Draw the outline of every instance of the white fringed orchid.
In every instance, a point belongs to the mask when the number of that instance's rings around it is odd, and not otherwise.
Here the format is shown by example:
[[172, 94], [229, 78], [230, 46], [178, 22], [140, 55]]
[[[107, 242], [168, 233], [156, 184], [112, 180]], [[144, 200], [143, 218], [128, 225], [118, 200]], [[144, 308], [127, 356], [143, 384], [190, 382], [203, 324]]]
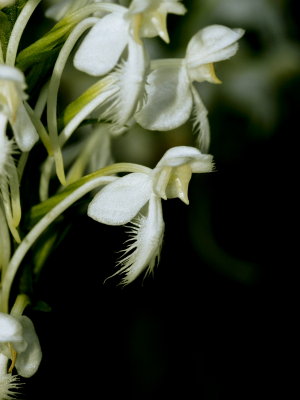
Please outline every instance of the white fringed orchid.
[[27, 153], [37, 141], [39, 137], [33, 124], [24, 106], [23, 102], [27, 97], [24, 91], [26, 87], [25, 79], [23, 73], [15, 67], [11, 67], [6, 65], [0, 64], [0, 113], [6, 117], [12, 128], [16, 142], [20, 150]]
[[[121, 7], [99, 19], [91, 29], [80, 45], [74, 57], [74, 64], [77, 69], [94, 76], [101, 76], [108, 73], [117, 66], [116, 70], [111, 74], [114, 86], [117, 90], [112, 99], [111, 104], [102, 116], [110, 120], [115, 126], [115, 131], [119, 133], [132, 118], [136, 110], [140, 108], [144, 99], [144, 92], [146, 76], [149, 66], [149, 60], [141, 38], [159, 36], [168, 42], [168, 36], [166, 28], [166, 18], [168, 13], [183, 14], [185, 10], [184, 6], [177, 0], [164, 0], [160, 1], [152, 0], [134, 0], [129, 8]], [[125, 49], [127, 49], [126, 59], [117, 64]]]
[[37, 370], [41, 361], [42, 355], [39, 341], [32, 322], [28, 317], [22, 315], [17, 317], [0, 312], [0, 355], [2, 355], [2, 360], [3, 364], [5, 361], [4, 357], [12, 360], [9, 373], [15, 367], [20, 376], [28, 378], [32, 376]]
[[192, 173], [211, 172], [213, 168], [212, 156], [202, 154], [198, 149], [185, 146], [178, 146], [167, 151], [155, 168], [149, 173], [132, 173], [120, 178], [107, 186], [97, 194], [90, 204], [88, 210], [88, 215], [99, 222], [110, 225], [123, 225], [131, 222], [131, 234], [130, 243], [124, 252], [124, 256], [118, 263], [121, 267], [117, 274], [123, 274], [122, 284], [127, 285], [139, 276], [145, 270], [147, 275], [153, 272], [156, 261], [159, 257], [164, 231], [164, 223], [162, 213], [161, 199], [178, 197], [188, 205], [188, 199], [187, 194], [188, 186]]
[[106, 74], [116, 66], [118, 61], [132, 37], [136, 43], [141, 45], [141, 37], [154, 37], [158, 35], [164, 40], [169, 41], [166, 26], [166, 17], [168, 13], [181, 14], [185, 14], [185, 7], [178, 2], [181, 0], [133, 0], [129, 8], [123, 7], [101, 18], [90, 31], [84, 39], [74, 57], [74, 64], [76, 68], [93, 76], [100, 76]]
[[200, 147], [205, 153], [208, 149], [209, 143], [209, 126], [207, 118], [207, 111], [196, 89], [193, 84], [194, 81], [200, 82], [207, 81], [213, 83], [221, 83], [215, 74], [213, 63], [230, 58], [235, 54], [238, 48], [237, 40], [240, 39], [244, 32], [242, 29], [233, 29], [220, 25], [213, 25], [200, 30], [197, 34], [193, 36], [188, 45], [185, 58], [183, 59], [161, 60], [153, 61], [150, 67], [154, 70], [148, 75], [146, 89], [147, 99], [146, 103], [142, 109], [137, 113], [135, 117], [138, 123], [146, 129], [164, 131], [176, 128], [186, 122], [193, 111], [195, 125], [200, 131], [198, 139]]

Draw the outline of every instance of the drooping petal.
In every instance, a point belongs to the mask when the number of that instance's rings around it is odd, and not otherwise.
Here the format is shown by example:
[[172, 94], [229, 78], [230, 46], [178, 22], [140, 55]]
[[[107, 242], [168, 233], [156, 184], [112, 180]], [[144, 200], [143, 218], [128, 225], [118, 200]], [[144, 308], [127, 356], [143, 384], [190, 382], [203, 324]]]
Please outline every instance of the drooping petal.
[[117, 263], [123, 267], [113, 275], [124, 275], [121, 284], [126, 285], [134, 281], [144, 270], [146, 275], [153, 273], [154, 268], [159, 259], [160, 252], [163, 238], [164, 228], [164, 223], [162, 213], [161, 199], [154, 194], [151, 194], [147, 211], [147, 215], [138, 216], [136, 221], [132, 223], [130, 243], [128, 247], [124, 252], [124, 257]]
[[23, 340], [27, 345], [25, 350], [18, 352], [18, 347], [15, 342], [14, 347], [18, 353], [16, 361], [15, 366], [19, 375], [23, 377], [28, 378], [32, 376], [37, 370], [40, 364], [42, 357], [42, 353], [38, 337], [35, 331], [34, 326], [32, 322], [28, 317], [24, 316], [20, 316], [18, 319], [23, 328]]
[[142, 173], [131, 173], [106, 186], [97, 194], [89, 205], [88, 210], [88, 215], [92, 218], [99, 222], [110, 225], [122, 225], [127, 223], [135, 217], [139, 211], [147, 202], [149, 200], [152, 189], [152, 182], [150, 176]]
[[222, 25], [211, 25], [201, 30], [195, 35], [193, 36], [188, 45], [186, 53], [186, 57], [188, 68], [194, 68], [203, 64], [207, 64], [227, 59], [235, 54], [238, 48], [237, 41], [241, 38], [244, 33], [244, 29], [231, 29]]
[[30, 151], [34, 144], [38, 141], [39, 137], [37, 132], [27, 112], [23, 103], [20, 103], [17, 114], [16, 113], [16, 118], [14, 122], [11, 121], [12, 128], [14, 133], [15, 139], [19, 148], [24, 152]]
[[128, 41], [129, 27], [127, 22], [121, 13], [112, 13], [102, 18], [93, 26], [80, 45], [74, 57], [74, 64], [77, 69], [94, 76], [99, 76], [108, 73], [117, 63]]
[[184, 65], [175, 65], [173, 66], [161, 67], [153, 71], [148, 77], [148, 86], [146, 86], [146, 94], [147, 98], [145, 106], [135, 116], [136, 120], [144, 129], [164, 131], [173, 129], [185, 123], [191, 114], [192, 106], [192, 97], [189, 79]]

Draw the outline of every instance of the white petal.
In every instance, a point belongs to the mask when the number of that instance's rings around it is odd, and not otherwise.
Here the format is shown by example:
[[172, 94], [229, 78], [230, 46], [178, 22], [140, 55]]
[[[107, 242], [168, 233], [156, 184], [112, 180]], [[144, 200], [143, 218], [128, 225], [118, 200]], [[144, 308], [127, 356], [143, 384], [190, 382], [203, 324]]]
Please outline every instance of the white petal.
[[240, 29], [233, 29], [220, 25], [211, 25], [201, 30], [195, 35], [193, 36], [188, 45], [186, 55], [187, 65], [192, 68], [200, 65], [224, 60], [234, 55], [238, 48], [236, 41], [244, 34], [244, 30]]
[[23, 334], [24, 340], [27, 344], [26, 350], [22, 352], [18, 352], [15, 366], [19, 375], [23, 377], [28, 378], [32, 376], [36, 372], [38, 368], [42, 358], [42, 354], [40, 344], [32, 322], [27, 316], [22, 316], [17, 318], [23, 327]]
[[96, 221], [110, 225], [122, 225], [127, 223], [132, 220], [147, 202], [149, 200], [152, 189], [152, 183], [151, 179], [148, 175], [140, 173], [131, 173], [106, 186], [98, 193], [89, 205], [88, 210], [88, 215]]
[[186, 122], [191, 113], [192, 107], [192, 97], [190, 85], [185, 66], [169, 66], [159, 68], [153, 71], [148, 78], [148, 86], [146, 86], [147, 100], [145, 105], [140, 112], [136, 113], [136, 120], [144, 129], [165, 131], [176, 128]]
[[23, 330], [22, 326], [18, 320], [12, 316], [11, 315], [0, 312], [0, 343], [12, 342], [19, 341], [19, 342], [23, 340], [22, 334]]
[[28, 152], [38, 140], [39, 137], [35, 128], [23, 104], [24, 103], [20, 103], [16, 116], [16, 118], [14, 122], [11, 121], [12, 128], [14, 133], [15, 139], [19, 148], [24, 152]]
[[74, 57], [74, 64], [77, 69], [94, 76], [99, 76], [107, 73], [116, 65], [128, 41], [128, 24], [124, 19], [122, 14], [112, 13], [99, 20], [89, 32], [80, 45]]
[[194, 161], [202, 158], [203, 154], [196, 148], [188, 146], [176, 146], [166, 151], [166, 152], [161, 159], [153, 171], [157, 171], [163, 167], [177, 167]]

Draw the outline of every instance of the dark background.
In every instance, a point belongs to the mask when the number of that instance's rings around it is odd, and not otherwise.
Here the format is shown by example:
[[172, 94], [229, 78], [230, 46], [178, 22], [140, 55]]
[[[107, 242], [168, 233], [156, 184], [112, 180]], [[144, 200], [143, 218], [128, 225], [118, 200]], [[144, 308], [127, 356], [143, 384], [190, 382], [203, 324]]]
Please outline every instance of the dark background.
[[[296, 183], [296, 139], [298, 123], [299, 63], [300, 57], [298, 21], [295, 1], [267, 1], [235, 0], [240, 14], [219, 11], [221, 1], [210, 1], [184, 1], [190, 12], [184, 17], [171, 16], [169, 20], [171, 44], [168, 48], [158, 44], [158, 51], [168, 51], [170, 56], [182, 55], [189, 38], [198, 30], [208, 24], [217, 23], [246, 28], [246, 33], [235, 58], [216, 66], [218, 76], [224, 81], [223, 85], [211, 89], [205, 84], [198, 87], [208, 109], [212, 135], [211, 153], [215, 156], [216, 170], [213, 174], [193, 176], [189, 189], [190, 206], [186, 206], [177, 199], [163, 202], [166, 230], [160, 263], [152, 277], [139, 280], [125, 288], [117, 287], [117, 278], [103, 282], [111, 273], [126, 235], [123, 228], [101, 226], [84, 215], [80, 216], [76, 207], [65, 214], [65, 221], [71, 228], [48, 260], [35, 288], [34, 302], [43, 301], [51, 307], [50, 313], [29, 309], [39, 335], [44, 355], [39, 371], [26, 384], [24, 391], [27, 399], [74, 398], [116, 399], [121, 398], [151, 400], [159, 397], [209, 400], [222, 399], [271, 399], [276, 394], [283, 399], [288, 398], [294, 379], [290, 356], [294, 354], [292, 321], [297, 260], [292, 257], [295, 246], [296, 212], [293, 206]], [[193, 143], [188, 125], [169, 134], [148, 133], [153, 145], [150, 161], [154, 166], [165, 150], [173, 145]], [[122, 160], [123, 155], [117, 152], [117, 157]], [[84, 210], [85, 202], [79, 206]]]

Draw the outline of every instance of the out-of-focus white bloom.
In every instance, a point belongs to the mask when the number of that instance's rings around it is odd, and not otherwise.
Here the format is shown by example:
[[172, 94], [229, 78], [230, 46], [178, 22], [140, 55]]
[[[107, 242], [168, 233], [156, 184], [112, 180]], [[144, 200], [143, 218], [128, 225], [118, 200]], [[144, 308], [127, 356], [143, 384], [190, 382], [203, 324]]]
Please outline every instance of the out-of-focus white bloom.
[[213, 170], [212, 156], [202, 154], [198, 149], [186, 146], [178, 146], [167, 151], [155, 168], [149, 174], [143, 173], [132, 173], [120, 178], [107, 186], [97, 194], [90, 204], [88, 210], [88, 215], [96, 221], [110, 225], [122, 225], [132, 222], [130, 244], [124, 252], [124, 257], [117, 263], [122, 267], [115, 274], [125, 274], [121, 283], [125, 285], [130, 283], [146, 270], [146, 274], [152, 273], [160, 252], [164, 230], [164, 223], [162, 213], [161, 199], [178, 197], [188, 205], [188, 200], [187, 196], [188, 186], [192, 173], [209, 172]]
[[4, 115], [8, 120], [13, 130], [15, 139], [19, 149], [25, 152], [31, 149], [38, 139], [38, 135], [34, 126], [24, 106], [23, 102], [27, 97], [24, 91], [26, 87], [25, 79], [23, 73], [16, 68], [1, 64], [0, 67], [0, 113]]
[[20, 376], [28, 378], [32, 376], [37, 370], [41, 361], [42, 355], [39, 341], [32, 322], [28, 317], [24, 316], [15, 317], [11, 315], [0, 312], [0, 353], [7, 357], [12, 359], [13, 364]]
[[173, 129], [183, 124], [190, 116], [194, 110], [195, 124], [200, 128], [201, 136], [199, 140], [202, 150], [207, 151], [209, 142], [209, 125], [207, 119], [207, 111], [197, 91], [193, 85], [193, 81], [201, 82], [206, 81], [214, 83], [220, 83], [220, 80], [216, 77], [212, 63], [227, 59], [234, 55], [238, 48], [237, 40], [240, 39], [244, 32], [242, 29], [231, 29], [227, 27], [219, 25], [213, 25], [200, 30], [197, 34], [193, 36], [188, 45], [185, 58], [174, 60], [159, 60], [153, 62], [153, 70], [148, 76], [146, 89], [147, 99], [145, 106], [135, 116], [138, 123], [146, 129], [163, 131]]
[[177, 0], [133, 0], [129, 8], [120, 9], [105, 16], [98, 21], [84, 39], [74, 57], [74, 64], [76, 68], [91, 75], [98, 76], [104, 75], [115, 67], [124, 50], [132, 38], [134, 39], [137, 44], [141, 44], [141, 37], [153, 37], [159, 35], [163, 40], [168, 41], [168, 35], [166, 27], [166, 17], [168, 13], [184, 14], [185, 10], [184, 6]]
[[15, 2], [15, 0], [0, 0], [0, 9], [4, 8], [5, 7], [13, 5]]

